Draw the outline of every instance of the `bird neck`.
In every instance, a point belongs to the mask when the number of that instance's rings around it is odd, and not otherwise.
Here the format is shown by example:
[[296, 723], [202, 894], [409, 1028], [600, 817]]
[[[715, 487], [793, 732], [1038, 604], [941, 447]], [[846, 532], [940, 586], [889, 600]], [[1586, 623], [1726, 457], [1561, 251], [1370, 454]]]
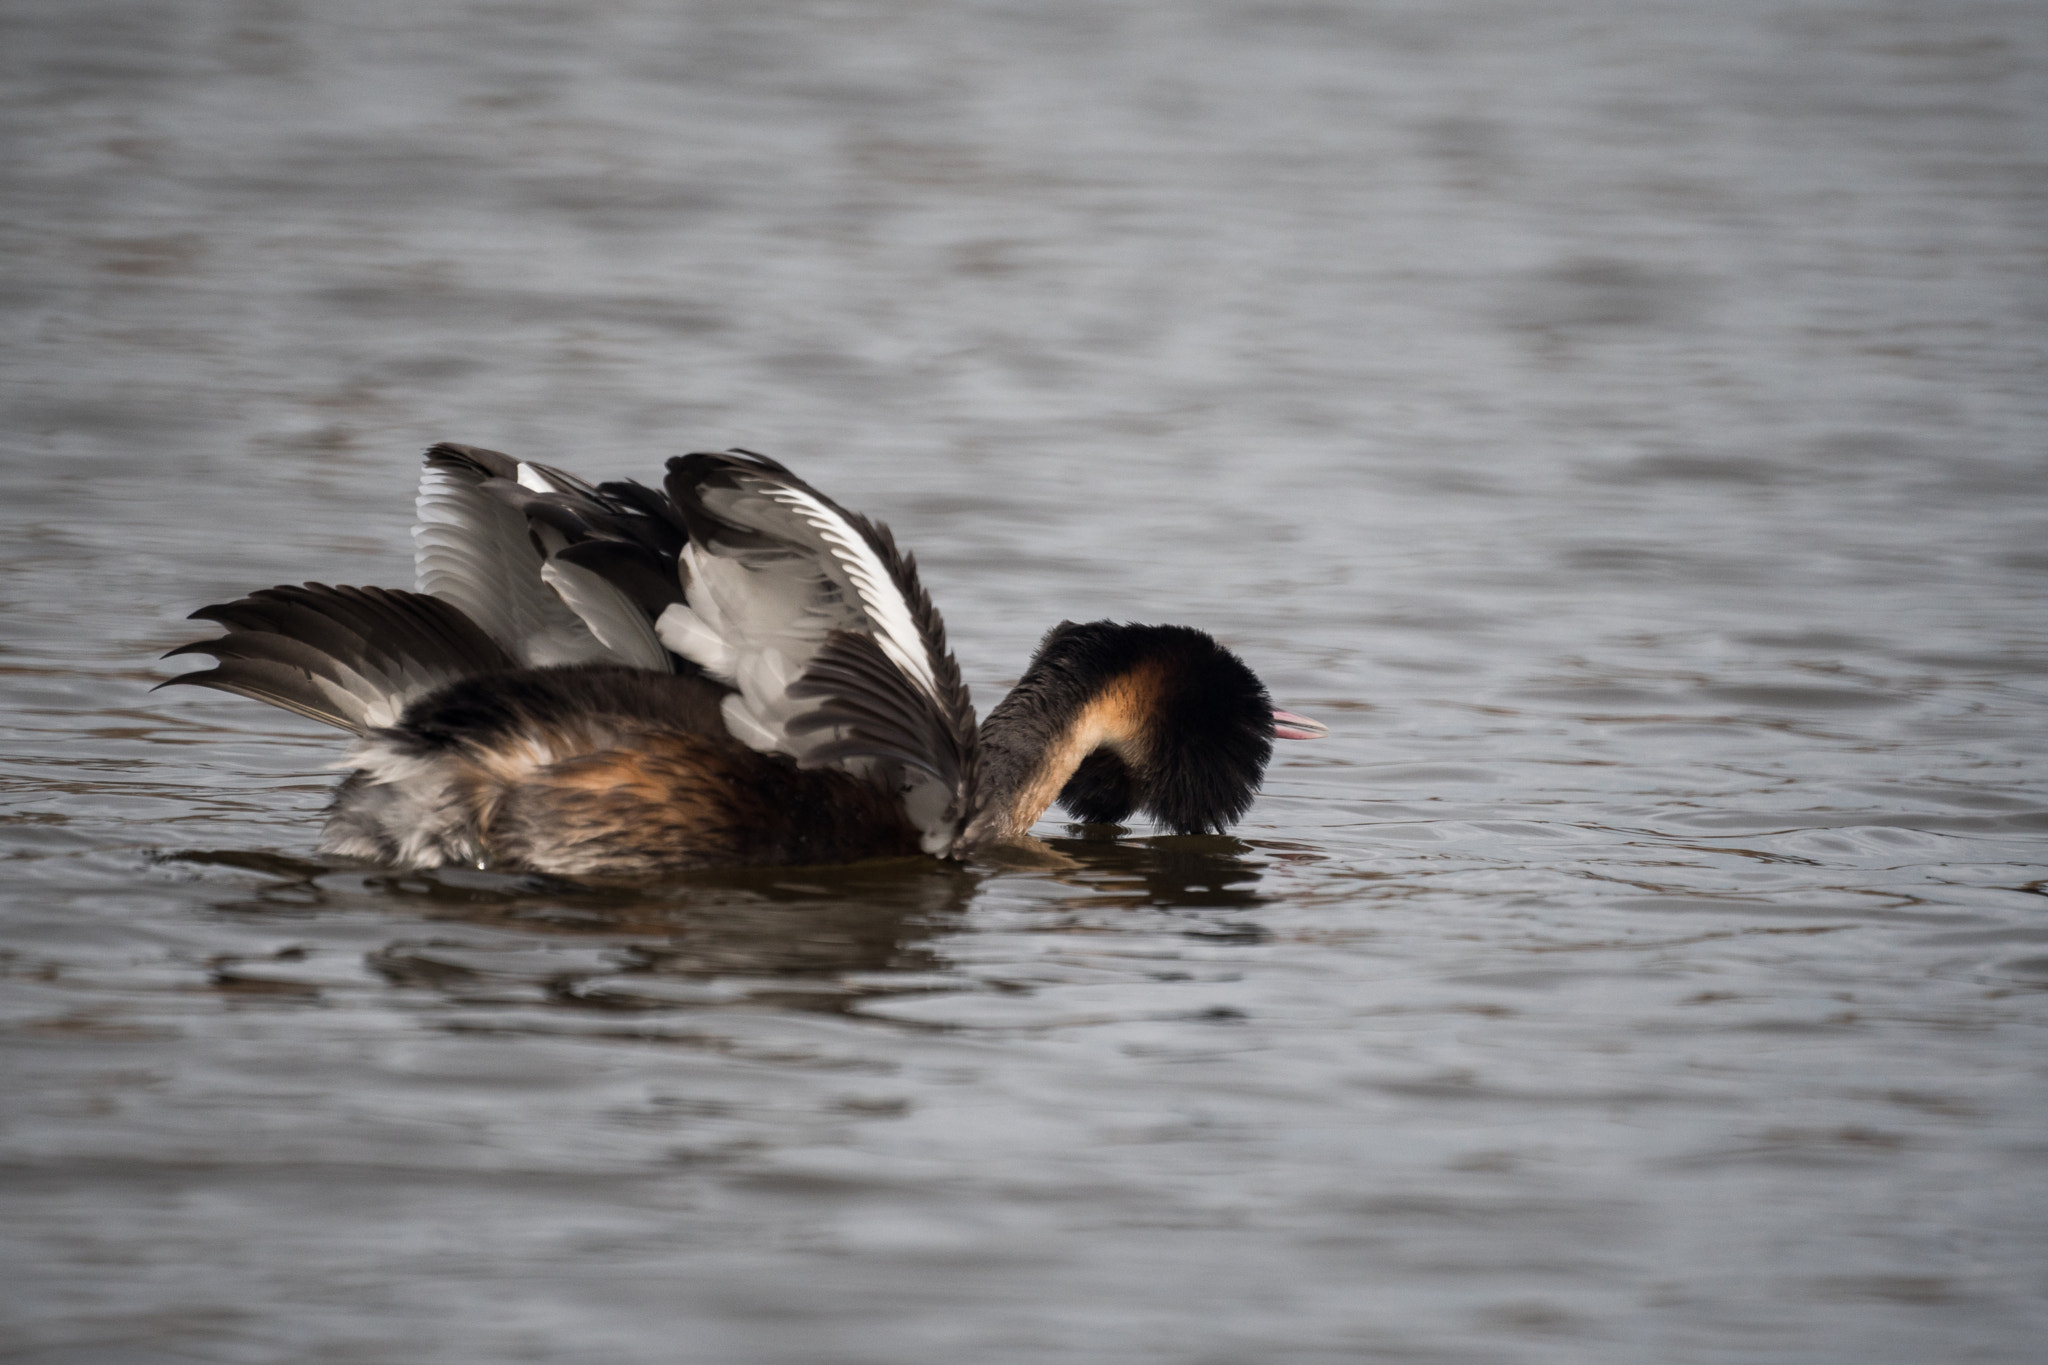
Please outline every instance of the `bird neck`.
[[1135, 767], [1142, 765], [1145, 725], [1159, 687], [1154, 668], [1141, 667], [1091, 687], [1080, 687], [1070, 675], [1049, 673], [1034, 667], [990, 714], [980, 730], [977, 809], [962, 838], [967, 845], [1020, 838], [1040, 818], [1087, 756], [1098, 749], [1110, 749]]

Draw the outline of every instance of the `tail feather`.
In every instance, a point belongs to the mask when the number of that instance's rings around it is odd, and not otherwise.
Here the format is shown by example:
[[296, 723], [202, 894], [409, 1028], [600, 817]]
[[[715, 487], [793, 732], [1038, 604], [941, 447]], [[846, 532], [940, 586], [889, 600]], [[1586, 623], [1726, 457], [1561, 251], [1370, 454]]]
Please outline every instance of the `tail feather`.
[[174, 648], [165, 655], [212, 654], [219, 666], [182, 675], [159, 685], [194, 684], [251, 697], [356, 733], [393, 724], [412, 702], [464, 677], [517, 667], [507, 652], [457, 608], [436, 598], [404, 591], [310, 584], [264, 589], [234, 602], [204, 607], [191, 616], [227, 626], [226, 635]]

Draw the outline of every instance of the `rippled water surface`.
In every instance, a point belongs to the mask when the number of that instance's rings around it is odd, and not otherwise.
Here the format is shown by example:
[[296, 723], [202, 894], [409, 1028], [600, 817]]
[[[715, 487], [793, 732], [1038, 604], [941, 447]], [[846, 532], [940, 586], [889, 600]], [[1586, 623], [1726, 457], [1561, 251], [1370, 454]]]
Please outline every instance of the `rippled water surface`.
[[[2048, 1336], [2048, 725], [2048, 33], [2033, 2], [1748, 4], [744, 3], [18, 0], [1, 32], [8, 358], [0, 401], [0, 811], [0, 1305], [7, 1365], [215, 1362], [2025, 1362]], [[1216, 631], [1332, 739], [1287, 747], [1234, 838], [1041, 828], [1060, 860], [736, 873], [629, 895], [484, 874], [386, 876], [312, 860], [337, 736], [235, 697], [150, 691], [192, 608], [282, 580], [407, 584], [415, 454], [437, 438], [484, 444], [605, 476], [652, 476], [669, 453], [737, 445], [772, 452], [915, 547], [984, 709], [1060, 618], [1184, 621]]]

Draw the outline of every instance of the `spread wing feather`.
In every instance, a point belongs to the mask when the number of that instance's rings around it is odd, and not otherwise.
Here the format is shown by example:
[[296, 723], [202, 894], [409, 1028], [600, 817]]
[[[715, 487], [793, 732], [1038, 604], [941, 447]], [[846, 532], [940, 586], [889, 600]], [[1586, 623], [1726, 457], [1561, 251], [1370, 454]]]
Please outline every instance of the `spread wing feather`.
[[669, 603], [682, 600], [676, 561], [688, 534], [662, 495], [628, 482], [594, 485], [562, 470], [475, 447], [441, 444], [428, 451], [420, 483], [415, 555], [418, 590], [450, 602], [476, 621], [520, 663], [533, 666], [592, 661], [610, 662], [667, 672], [676, 664], [655, 633], [654, 620]]
[[613, 660], [640, 668], [664, 673], [672, 671], [671, 658], [654, 631], [654, 622], [633, 598], [599, 572], [552, 555], [540, 570], [540, 577], [576, 615]]
[[219, 661], [216, 668], [185, 674], [159, 685], [194, 684], [243, 695], [358, 733], [395, 723], [409, 703], [463, 677], [516, 666], [504, 650], [460, 611], [442, 600], [403, 591], [311, 584], [264, 589], [234, 602], [201, 608], [190, 619], [212, 620], [229, 628], [222, 637], [181, 646], [165, 655], [210, 654]]
[[609, 652], [541, 577], [544, 558], [520, 509], [489, 491], [491, 481], [517, 485], [518, 467], [503, 456], [466, 447], [438, 446], [429, 452], [420, 480], [414, 536], [417, 591], [451, 603], [472, 619], [523, 665], [540, 665], [609, 659]]
[[933, 731], [940, 715], [922, 703], [920, 694], [871, 637], [836, 631], [790, 692], [799, 700], [816, 699], [817, 705], [793, 718], [788, 727], [792, 733], [807, 735], [830, 730], [830, 738], [806, 751], [812, 760], [866, 756], [891, 760], [952, 781], [959, 773], [939, 767], [952, 757], [944, 735]]
[[773, 461], [744, 452], [694, 454], [670, 461], [665, 488], [690, 538], [681, 553], [686, 600], [664, 610], [657, 627], [662, 644], [736, 690], [723, 707], [732, 734], [759, 750], [788, 753], [807, 766], [838, 766], [896, 781], [931, 853], [949, 849], [972, 792], [976, 728], [967, 692], [945, 643], [943, 624], [918, 580], [913, 559], [899, 553], [886, 529], [840, 507]]

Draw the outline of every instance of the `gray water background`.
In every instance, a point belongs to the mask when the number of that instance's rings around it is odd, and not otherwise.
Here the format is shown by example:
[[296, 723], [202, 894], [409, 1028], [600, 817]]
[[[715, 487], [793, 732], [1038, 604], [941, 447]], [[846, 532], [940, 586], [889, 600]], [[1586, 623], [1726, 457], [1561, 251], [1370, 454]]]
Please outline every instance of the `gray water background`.
[[[2039, 1360], [2048, 1334], [2048, 726], [2048, 23], [2037, 3], [822, 3], [11, 0], [1, 9], [6, 363], [0, 382], [0, 1246], [5, 1365], [207, 1362], [1898, 1362]], [[311, 861], [339, 736], [238, 698], [149, 690], [193, 608], [279, 581], [407, 584], [416, 452], [441, 438], [643, 479], [682, 450], [743, 446], [772, 453], [915, 548], [984, 711], [1058, 619], [1182, 621], [1214, 630], [1333, 738], [1284, 750], [1235, 838], [1086, 840], [1046, 823], [1067, 868], [896, 866], [741, 874], [610, 897], [473, 874], [393, 877]]]

